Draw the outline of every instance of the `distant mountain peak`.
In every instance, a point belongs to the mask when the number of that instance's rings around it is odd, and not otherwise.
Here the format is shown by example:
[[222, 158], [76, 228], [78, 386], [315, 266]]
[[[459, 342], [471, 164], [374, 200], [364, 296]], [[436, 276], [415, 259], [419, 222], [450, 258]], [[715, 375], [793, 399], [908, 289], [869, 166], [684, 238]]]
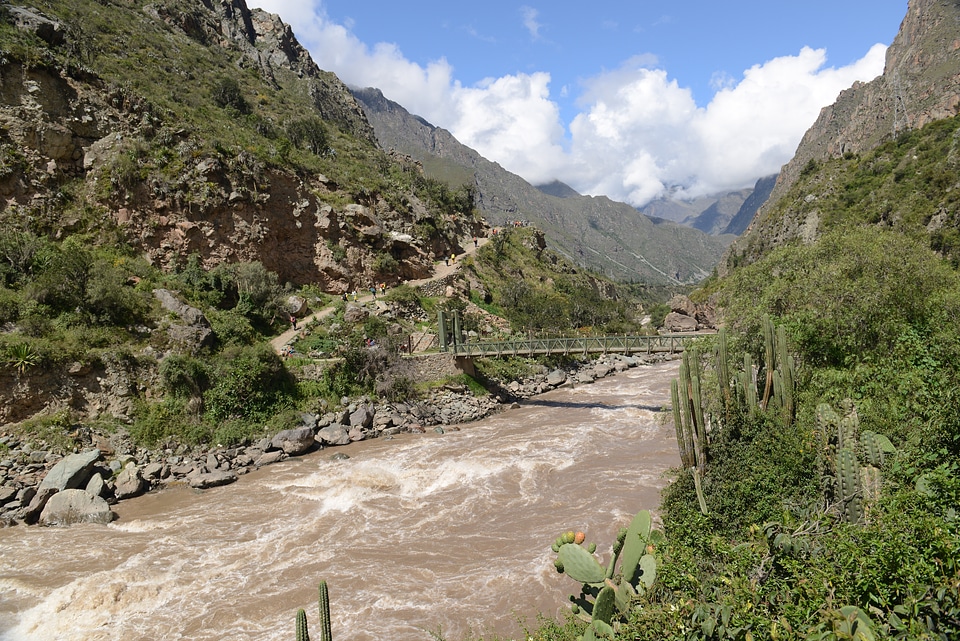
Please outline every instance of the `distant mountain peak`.
[[567, 198], [581, 195], [581, 194], [568, 185], [558, 180], [555, 180], [549, 183], [538, 185], [535, 187], [542, 192], [549, 195], [560, 198]]

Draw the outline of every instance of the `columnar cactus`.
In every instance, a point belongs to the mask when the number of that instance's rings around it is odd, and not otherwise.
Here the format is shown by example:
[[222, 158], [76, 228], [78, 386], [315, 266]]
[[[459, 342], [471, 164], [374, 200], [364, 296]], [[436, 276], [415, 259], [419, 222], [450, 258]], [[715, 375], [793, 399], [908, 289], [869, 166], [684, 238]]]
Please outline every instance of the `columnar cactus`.
[[[320, 581], [319, 586], [319, 596], [318, 600], [320, 623], [320, 641], [332, 641], [328, 590], [326, 581]], [[298, 609], [296, 616], [296, 637], [297, 641], [309, 641], [309, 632], [307, 623], [306, 612], [302, 609]]]
[[297, 612], [296, 617], [296, 641], [310, 641], [305, 609], [300, 608]]
[[696, 347], [684, 352], [679, 374], [679, 381], [675, 380], [671, 382], [671, 393], [675, 426], [682, 464], [693, 476], [701, 512], [706, 515], [707, 509], [700, 482], [706, 468], [708, 444], [701, 395], [699, 369], [699, 355]]
[[318, 600], [319, 606], [319, 612], [321, 628], [320, 633], [320, 641], [332, 641], [330, 611], [329, 602], [328, 587], [325, 580], [321, 580], [319, 584], [319, 596]]
[[824, 402], [817, 406], [816, 434], [823, 444], [825, 456], [824, 479], [828, 497], [839, 504], [843, 521], [851, 523], [863, 523], [869, 515], [869, 506], [879, 498], [881, 483], [881, 470], [886, 455], [895, 452], [895, 448], [886, 436], [868, 430], [860, 431], [860, 423], [856, 408], [851, 400], [847, 399], [840, 404], [843, 410], [842, 416]]
[[843, 520], [849, 523], [860, 523], [863, 517], [862, 496], [860, 482], [860, 469], [854, 451], [845, 447], [837, 451], [836, 464], [836, 475], [843, 514]]

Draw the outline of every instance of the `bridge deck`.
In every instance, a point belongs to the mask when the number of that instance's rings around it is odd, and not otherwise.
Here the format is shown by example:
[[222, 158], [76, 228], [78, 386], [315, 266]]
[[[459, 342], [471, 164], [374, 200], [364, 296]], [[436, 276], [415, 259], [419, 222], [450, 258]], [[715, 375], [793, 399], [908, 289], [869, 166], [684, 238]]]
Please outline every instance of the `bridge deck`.
[[639, 336], [568, 337], [554, 338], [537, 338], [515, 341], [463, 343], [448, 346], [448, 350], [459, 356], [472, 357], [488, 357], [521, 356], [556, 354], [599, 354], [614, 353], [631, 354], [674, 353], [683, 351], [687, 343], [703, 335], [701, 334], [671, 334], [667, 335]]

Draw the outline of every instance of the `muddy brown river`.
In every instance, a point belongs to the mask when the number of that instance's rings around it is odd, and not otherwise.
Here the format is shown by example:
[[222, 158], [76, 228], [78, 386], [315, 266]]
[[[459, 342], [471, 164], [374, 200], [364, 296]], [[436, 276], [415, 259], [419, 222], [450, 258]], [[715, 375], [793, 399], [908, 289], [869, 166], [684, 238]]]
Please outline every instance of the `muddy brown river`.
[[[0, 530], [0, 640], [9, 641], [40, 639], [92, 640], [287, 640], [293, 638], [296, 609], [305, 607], [313, 636], [319, 638], [316, 601], [318, 580], [325, 579], [329, 585], [333, 639], [423, 641], [440, 635], [448, 641], [488, 634], [520, 639], [524, 623], [534, 626], [538, 611], [554, 617], [578, 584], [554, 570], [550, 544], [561, 531], [581, 528], [605, 555], [616, 532], [640, 509], [656, 509], [669, 468], [679, 464], [672, 424], [660, 409], [669, 405], [669, 382], [678, 373], [675, 362], [636, 368], [596, 383], [553, 391], [493, 417], [442, 434], [408, 435], [324, 450], [251, 473], [230, 486], [200, 492], [175, 487], [115, 506], [120, 517], [109, 526], [76, 526], [68, 528], [13, 527]], [[330, 460], [334, 452], [348, 453], [349, 460]]]

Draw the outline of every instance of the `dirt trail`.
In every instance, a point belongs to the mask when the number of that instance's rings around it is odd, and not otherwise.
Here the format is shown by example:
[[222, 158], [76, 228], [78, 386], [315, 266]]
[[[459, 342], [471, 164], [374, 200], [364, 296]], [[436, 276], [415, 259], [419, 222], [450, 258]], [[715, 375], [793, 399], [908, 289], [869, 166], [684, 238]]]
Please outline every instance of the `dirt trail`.
[[[442, 279], [458, 270], [464, 257], [472, 255], [490, 240], [486, 238], [478, 238], [476, 248], [472, 238], [463, 241], [463, 246], [467, 248], [463, 253], [458, 255], [455, 262], [440, 261], [435, 263], [433, 275], [429, 278], [407, 281], [408, 286], [415, 287], [434, 281]], [[297, 321], [297, 329], [290, 328], [270, 341], [272, 347], [278, 353], [297, 339], [302, 328], [314, 321], [326, 317], [336, 309], [335, 305], [328, 305]], [[374, 300], [374, 295], [358, 296], [357, 303], [367, 303]]]

